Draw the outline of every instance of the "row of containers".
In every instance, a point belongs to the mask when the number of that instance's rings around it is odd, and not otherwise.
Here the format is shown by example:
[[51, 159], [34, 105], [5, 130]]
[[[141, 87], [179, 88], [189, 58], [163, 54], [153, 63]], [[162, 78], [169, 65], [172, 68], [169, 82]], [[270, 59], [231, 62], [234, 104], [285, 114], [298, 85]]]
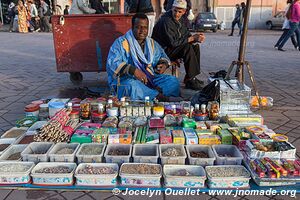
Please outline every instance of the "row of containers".
[[126, 187], [149, 187], [186, 188], [204, 188], [208, 186], [210, 188], [249, 188], [250, 174], [244, 166], [238, 165], [210, 166], [205, 167], [194, 165], [164, 165], [163, 168], [160, 164], [144, 163], [124, 163], [120, 166], [115, 163], [82, 163], [77, 166], [75, 163], [55, 162], [41, 162], [36, 165], [32, 162], [10, 162], [0, 162], [0, 184], [3, 185], [26, 185], [30, 184], [42, 186], [71, 186], [100, 187], [113, 188], [117, 186]]
[[59, 143], [55, 144], [51, 142], [33, 142], [28, 145], [11, 145], [0, 157], [0, 161], [28, 161], [36, 163], [43, 162], [58, 162], [83, 163], [101, 163], [101, 162], [122, 164], [131, 162], [138, 163], [151, 163], [155, 164], [160, 163], [163, 165], [168, 164], [185, 164], [205, 166], [218, 165], [241, 165], [243, 158], [243, 156], [237, 147], [233, 145], [214, 145], [210, 146], [204, 145], [191, 145], [169, 144], [118, 144], [92, 143], [78, 144], [80, 143]]

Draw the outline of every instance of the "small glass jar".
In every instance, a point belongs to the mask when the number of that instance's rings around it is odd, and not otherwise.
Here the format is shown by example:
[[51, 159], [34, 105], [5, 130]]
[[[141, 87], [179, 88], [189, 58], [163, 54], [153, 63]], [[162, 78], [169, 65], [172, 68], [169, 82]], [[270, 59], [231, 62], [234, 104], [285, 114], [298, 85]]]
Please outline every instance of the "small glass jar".
[[77, 110], [72, 110], [69, 116], [70, 116], [70, 119], [74, 120], [79, 122], [79, 117], [80, 119], [79, 113], [81, 113]]
[[86, 101], [85, 102], [81, 102], [80, 106], [81, 112], [81, 118], [85, 119], [89, 119], [90, 115], [90, 103]]
[[44, 121], [46, 121], [48, 118], [49, 117], [49, 113], [48, 104], [40, 104], [39, 116], [39, 120]]
[[93, 111], [92, 114], [92, 122], [95, 123], [103, 123], [105, 119], [106, 115], [106, 113], [101, 113], [103, 114], [96, 112], [98, 111]]

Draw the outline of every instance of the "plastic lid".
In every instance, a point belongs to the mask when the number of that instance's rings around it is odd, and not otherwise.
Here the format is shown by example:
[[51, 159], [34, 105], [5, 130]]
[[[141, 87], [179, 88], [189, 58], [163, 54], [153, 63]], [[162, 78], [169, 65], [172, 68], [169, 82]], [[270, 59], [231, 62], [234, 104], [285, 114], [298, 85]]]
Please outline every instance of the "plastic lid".
[[66, 105], [62, 102], [51, 102], [48, 104], [49, 108], [64, 108], [65, 106]]
[[32, 101], [31, 104], [35, 104], [39, 105], [44, 103], [44, 101], [42, 100], [35, 100], [37, 101]]
[[98, 104], [98, 108], [104, 108], [103, 104], [99, 103], [101, 104]]
[[67, 105], [68, 107], [72, 107], [73, 103], [72, 102], [68, 102]]
[[79, 115], [79, 110], [72, 110], [70, 114], [71, 115]]
[[48, 104], [40, 104], [40, 106], [39, 104], [40, 108], [48, 108]]
[[30, 104], [26, 106], [25, 105], [24, 111], [27, 112], [33, 112], [39, 110], [40, 106], [36, 104]]
[[122, 102], [125, 102], [126, 100], [125, 96], [124, 98], [123, 96], [121, 99]]
[[145, 100], [150, 100], [150, 97], [149, 96], [145, 96]]
[[198, 109], [199, 111], [200, 105], [199, 104], [195, 104], [195, 109]]
[[109, 99], [108, 102], [110, 104], [114, 103], [113, 102], [112, 99]]
[[176, 109], [176, 105], [172, 105], [171, 107], [172, 109]]

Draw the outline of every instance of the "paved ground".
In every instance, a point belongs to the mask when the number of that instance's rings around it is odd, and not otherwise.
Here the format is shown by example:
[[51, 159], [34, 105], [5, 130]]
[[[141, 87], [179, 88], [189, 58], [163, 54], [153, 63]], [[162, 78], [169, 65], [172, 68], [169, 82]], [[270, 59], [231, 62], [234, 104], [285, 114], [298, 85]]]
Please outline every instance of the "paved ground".
[[[105, 73], [100, 74], [94, 73], [88, 73], [84, 74], [84, 82], [79, 86], [74, 86], [70, 83], [68, 73], [56, 73], [53, 42], [51, 34], [41, 33], [22, 34], [14, 33], [0, 32], [0, 39], [1, 43], [0, 56], [0, 134], [13, 126], [16, 120], [23, 116], [23, 109], [26, 104], [36, 99], [60, 96], [74, 96], [83, 94], [82, 87], [98, 85], [106, 86], [106, 77]], [[274, 98], [274, 107], [268, 110], [256, 111], [265, 117], [265, 124], [279, 133], [286, 134], [291, 142], [298, 148], [298, 157], [300, 146], [300, 93], [299, 64], [300, 52], [293, 49], [290, 43], [286, 46], [287, 52], [281, 52], [273, 50], [273, 45], [281, 33], [278, 31], [250, 31], [246, 59], [252, 63], [259, 90], [262, 95], [270, 96]], [[208, 33], [206, 43], [202, 45], [202, 73], [201, 78], [207, 78], [208, 72], [228, 68], [232, 61], [237, 59], [238, 51], [239, 37], [228, 37], [226, 32], [220, 32], [216, 34]], [[111, 193], [87, 192], [36, 191], [0, 190], [0, 199], [112, 199], [117, 197], [110, 198]], [[241, 196], [236, 199], [286, 199], [289, 197], [279, 196], [265, 196], [259, 197]], [[217, 196], [209, 196], [205, 194], [200, 196], [206, 199], [229, 199], [233, 197]], [[154, 199], [180, 199], [180, 197], [162, 195]], [[145, 197], [127, 197], [122, 196], [122, 198], [129, 199], [144, 199]], [[181, 90], [183, 95], [191, 95], [190, 91]], [[185, 199], [191, 199], [196, 198], [191, 196]]]

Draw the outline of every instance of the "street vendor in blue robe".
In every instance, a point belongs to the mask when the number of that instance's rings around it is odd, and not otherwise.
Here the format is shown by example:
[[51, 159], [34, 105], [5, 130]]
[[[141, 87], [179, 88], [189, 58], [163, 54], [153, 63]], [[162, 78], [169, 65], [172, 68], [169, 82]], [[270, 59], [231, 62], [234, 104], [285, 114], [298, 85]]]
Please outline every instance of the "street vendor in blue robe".
[[148, 96], [152, 99], [156, 98], [161, 101], [168, 101], [172, 97], [178, 97], [180, 92], [178, 79], [173, 76], [164, 74], [170, 62], [169, 59], [160, 45], [148, 36], [148, 19], [146, 15], [138, 13], [133, 16], [132, 21], [132, 28], [124, 35], [120, 37], [115, 41], [110, 49], [108, 56], [106, 69], [108, 74], [108, 83], [118, 93], [118, 97], [128, 96], [133, 100], [141, 100]]

